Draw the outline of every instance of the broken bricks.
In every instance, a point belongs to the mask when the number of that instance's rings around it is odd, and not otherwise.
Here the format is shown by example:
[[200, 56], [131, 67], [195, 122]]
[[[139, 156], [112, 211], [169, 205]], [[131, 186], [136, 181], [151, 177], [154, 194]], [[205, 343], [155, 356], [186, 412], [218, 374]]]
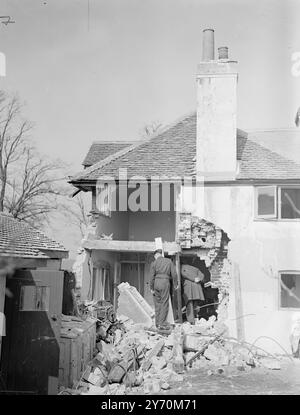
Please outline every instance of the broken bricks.
[[123, 394], [138, 391], [146, 393], [161, 393], [184, 379], [183, 374], [186, 369], [200, 369], [210, 375], [226, 377], [237, 376], [238, 371], [252, 370], [253, 367], [260, 365], [273, 369], [277, 369], [281, 367], [278, 361], [266, 358], [260, 358], [253, 352], [254, 348], [249, 349], [243, 344], [225, 337], [226, 329], [225, 324], [212, 317], [208, 320], [200, 319], [194, 326], [187, 323], [176, 325], [170, 336], [163, 336], [148, 329], [141, 324], [123, 316], [121, 317], [123, 329], [115, 329], [115, 337], [110, 342], [104, 341], [99, 342], [100, 351], [91, 363], [82, 380], [81, 391], [85, 394]]

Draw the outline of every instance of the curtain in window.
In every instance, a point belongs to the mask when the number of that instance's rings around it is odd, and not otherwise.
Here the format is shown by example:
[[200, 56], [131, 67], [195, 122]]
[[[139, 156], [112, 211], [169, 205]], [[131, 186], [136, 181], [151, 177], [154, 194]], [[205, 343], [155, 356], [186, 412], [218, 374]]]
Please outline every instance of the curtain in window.
[[94, 273], [93, 280], [93, 287], [92, 300], [105, 300], [109, 301], [110, 299], [110, 290], [109, 277], [109, 273], [108, 269], [102, 268], [96, 268]]

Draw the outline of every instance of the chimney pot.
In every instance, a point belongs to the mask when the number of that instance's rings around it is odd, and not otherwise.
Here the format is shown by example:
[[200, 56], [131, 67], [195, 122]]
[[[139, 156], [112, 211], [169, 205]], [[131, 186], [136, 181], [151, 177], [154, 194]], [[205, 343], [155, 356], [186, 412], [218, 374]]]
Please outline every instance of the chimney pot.
[[214, 60], [214, 30], [212, 29], [204, 29], [203, 32], [203, 44], [202, 57], [202, 61], [207, 61]]
[[228, 59], [228, 47], [222, 46], [224, 47], [219, 47], [218, 50], [218, 55], [219, 55], [218, 59]]

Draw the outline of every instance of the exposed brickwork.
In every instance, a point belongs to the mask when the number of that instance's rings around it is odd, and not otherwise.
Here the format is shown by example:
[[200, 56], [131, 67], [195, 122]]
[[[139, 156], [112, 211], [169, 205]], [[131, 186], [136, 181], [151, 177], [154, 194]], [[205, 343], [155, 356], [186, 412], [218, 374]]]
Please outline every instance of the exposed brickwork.
[[211, 276], [211, 280], [214, 284], [219, 285], [224, 265], [224, 260], [227, 259], [227, 251], [223, 250], [220, 250], [210, 269]]

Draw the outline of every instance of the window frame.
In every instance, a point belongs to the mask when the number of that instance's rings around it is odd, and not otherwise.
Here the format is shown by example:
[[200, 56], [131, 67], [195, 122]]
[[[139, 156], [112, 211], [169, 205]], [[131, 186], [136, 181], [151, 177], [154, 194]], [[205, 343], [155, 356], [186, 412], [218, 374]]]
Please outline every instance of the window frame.
[[[300, 218], [281, 218], [281, 194], [282, 188], [287, 189], [300, 189], [300, 184], [288, 184], [286, 185], [258, 185], [254, 186], [254, 220], [259, 221], [274, 221], [291, 222], [300, 221]], [[276, 215], [258, 215], [258, 189], [265, 188], [270, 187], [275, 187], [275, 202], [276, 200], [275, 211]]]
[[299, 307], [282, 307], [281, 302], [281, 288], [282, 290], [281, 283], [281, 276], [287, 274], [291, 274], [298, 275], [300, 279], [300, 270], [281, 270], [279, 271], [278, 272], [278, 309], [282, 311], [295, 311], [300, 310], [300, 304], [299, 302]]
[[[261, 220], [268, 219], [278, 219], [278, 187], [275, 185], [265, 185], [261, 186], [255, 186], [254, 209], [255, 209], [254, 214], [255, 212], [255, 219]], [[274, 214], [266, 215], [259, 215], [258, 212], [258, 190], [264, 188], [270, 188], [274, 189], [274, 206], [275, 204]]]
[[281, 196], [282, 188], [287, 189], [299, 189], [300, 191], [300, 185], [286, 185], [288, 186], [280, 185], [282, 186], [278, 186], [278, 220], [287, 221], [300, 221], [300, 217], [298, 218], [282, 218], [281, 213]]

